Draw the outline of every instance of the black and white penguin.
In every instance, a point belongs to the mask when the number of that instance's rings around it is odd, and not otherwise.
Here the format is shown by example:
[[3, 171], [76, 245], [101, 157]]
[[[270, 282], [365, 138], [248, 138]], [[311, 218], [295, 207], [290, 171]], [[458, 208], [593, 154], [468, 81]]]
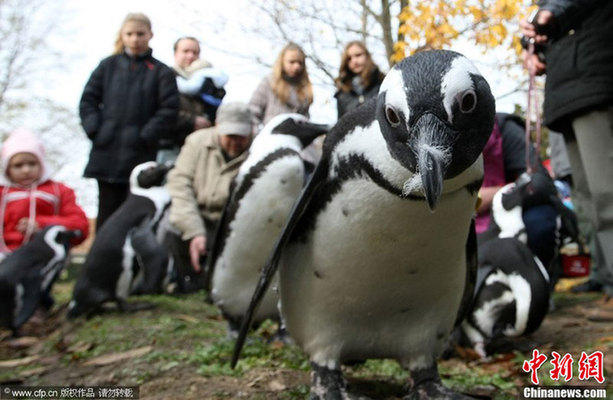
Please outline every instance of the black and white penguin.
[[546, 265], [530, 250], [523, 216], [523, 209], [536, 205], [550, 205], [558, 212], [557, 223], [559, 234], [569, 236], [578, 243], [581, 243], [576, 217], [562, 202], [552, 181], [543, 168], [531, 173], [524, 173], [513, 183], [507, 184], [496, 193], [492, 201], [492, 218], [488, 230], [478, 237], [478, 250], [479, 268], [474, 301], [471, 311], [461, 326], [460, 344], [466, 344], [466, 340], [483, 357], [498, 351], [501, 344], [505, 350], [508, 346], [506, 339], [530, 334], [539, 328], [551, 306], [552, 279], [556, 274], [557, 264]]
[[53, 284], [63, 269], [68, 251], [70, 239], [82, 235], [79, 231], [67, 230], [64, 226], [55, 225], [44, 228], [40, 233], [33, 236], [32, 240], [17, 249], [0, 263], [0, 326], [10, 328], [16, 333], [19, 327], [29, 319], [39, 305], [42, 297], [49, 294]]
[[130, 308], [125, 302], [127, 297], [137, 291], [143, 293], [157, 293], [161, 291], [162, 283], [168, 272], [169, 265], [172, 261], [166, 251], [156, 238], [155, 230], [166, 209], [170, 204], [170, 195], [162, 185], [165, 177], [170, 167], [166, 165], [159, 165], [155, 162], [146, 162], [135, 167], [130, 176], [130, 194], [126, 200], [98, 231], [75, 285], [72, 299], [69, 305], [68, 316], [74, 317], [95, 311], [106, 301], [116, 301], [121, 310], [125, 310]]
[[483, 174], [481, 152], [493, 128], [495, 103], [488, 84], [472, 63], [462, 55], [451, 51], [431, 51], [415, 54], [394, 66], [383, 81], [377, 98], [344, 116], [331, 131], [324, 142], [322, 158], [296, 204], [263, 272], [236, 344], [233, 363], [237, 361], [252, 315], [278, 266], [282, 316], [291, 337], [309, 355], [313, 372], [311, 399], [347, 398], [346, 387], [339, 367], [344, 361], [377, 358], [394, 358], [411, 371], [413, 387], [409, 398], [463, 398], [441, 384], [436, 361], [455, 325], [460, 322], [473, 294], [476, 266], [476, 241], [472, 219]]
[[[211, 298], [228, 321], [230, 335], [236, 336], [243, 316], [247, 309], [256, 286], [261, 270], [281, 231], [292, 207], [304, 186], [306, 170], [299, 152], [317, 137], [327, 132], [330, 126], [311, 123], [301, 114], [282, 114], [271, 119], [256, 137], [250, 147], [248, 157], [242, 165], [232, 184], [232, 191], [218, 226], [213, 246], [207, 258], [207, 272], [211, 277]], [[278, 319], [278, 295], [269, 289], [254, 317], [254, 324], [258, 324], [267, 319]]]
[[548, 311], [550, 298], [550, 278], [549, 273], [538, 257], [535, 256], [527, 245], [526, 231], [522, 216], [522, 202], [528, 195], [529, 178], [525, 175], [519, 178], [518, 183], [507, 184], [496, 193], [492, 201], [492, 219], [488, 233], [497, 235], [478, 242], [478, 250], [479, 268], [474, 302], [471, 310], [461, 325], [460, 344], [469, 344], [482, 358], [496, 351], [501, 339], [516, 337], [534, 332], [540, 326]]

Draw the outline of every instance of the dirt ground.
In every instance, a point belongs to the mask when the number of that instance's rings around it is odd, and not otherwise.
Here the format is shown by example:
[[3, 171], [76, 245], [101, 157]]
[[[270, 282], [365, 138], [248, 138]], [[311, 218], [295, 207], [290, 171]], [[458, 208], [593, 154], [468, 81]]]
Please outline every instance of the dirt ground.
[[[103, 334], [108, 343], [97, 340], [98, 346], [107, 346], [100, 356], [91, 351], [95, 340], [87, 341], [77, 335], [88, 325], [102, 323], [86, 321], [71, 322], [64, 319], [65, 304], [60, 303], [42, 325], [29, 322], [22, 331], [23, 337], [12, 338], [9, 331], [0, 331], [0, 384], [37, 385], [102, 385], [139, 386], [141, 399], [283, 399], [308, 398], [309, 373], [306, 368], [270, 367], [264, 363], [248, 370], [242, 376], [220, 373], [203, 373], [190, 356], [199, 345], [206, 344], [208, 339], [185, 339], [176, 327], [152, 339], [129, 325], [137, 319], [146, 318], [150, 321], [164, 320], [164, 308], [136, 315], [117, 323], [118, 336], [133, 328], [134, 342], [127, 346], [111, 346], [115, 334], [111, 331]], [[586, 317], [601, 301], [599, 296], [564, 293], [556, 297], [556, 309], [548, 315], [540, 329], [530, 337], [521, 339], [517, 344], [528, 355], [535, 348], [548, 356], [554, 350], [562, 354], [571, 353], [577, 362], [582, 351], [591, 352], [599, 350], [604, 353], [605, 385], [573, 380], [573, 385], [587, 385], [607, 388], [609, 396], [613, 398], [613, 387], [609, 383], [613, 376], [613, 322], [593, 322]], [[463, 380], [463, 392], [482, 399], [514, 398], [518, 388], [528, 383], [528, 375], [519, 369], [518, 353], [509, 353], [484, 361], [470, 360], [470, 354], [464, 354], [464, 358], [453, 358], [440, 363], [441, 368], [443, 377], [455, 382], [464, 372], [473, 374], [476, 369], [482, 374], [499, 376], [513, 387], [482, 384], [478, 375], [474, 384]], [[385, 371], [365, 371], [349, 368], [345, 371], [351, 390], [373, 399], [399, 399], [406, 391], [405, 383], [388, 377]], [[221, 336], [226, 326], [210, 309], [199, 310], [201, 299], [197, 299], [192, 310], [179, 317], [183, 325], [194, 325], [196, 320], [207, 320]], [[159, 322], [151, 322], [150, 330], [158, 329]]]

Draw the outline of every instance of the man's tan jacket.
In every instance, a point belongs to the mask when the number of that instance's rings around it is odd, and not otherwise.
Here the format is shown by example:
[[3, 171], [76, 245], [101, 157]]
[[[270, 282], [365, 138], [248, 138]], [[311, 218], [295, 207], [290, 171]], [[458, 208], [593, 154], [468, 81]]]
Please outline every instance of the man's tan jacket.
[[170, 223], [179, 230], [183, 240], [189, 240], [198, 235], [207, 235], [207, 230], [211, 230], [219, 220], [224, 206], [228, 198], [231, 181], [237, 174], [241, 164], [247, 157], [247, 151], [227, 162], [225, 161], [215, 127], [195, 131], [188, 136], [176, 160], [174, 168], [169, 172], [167, 184], [172, 200], [170, 211]]

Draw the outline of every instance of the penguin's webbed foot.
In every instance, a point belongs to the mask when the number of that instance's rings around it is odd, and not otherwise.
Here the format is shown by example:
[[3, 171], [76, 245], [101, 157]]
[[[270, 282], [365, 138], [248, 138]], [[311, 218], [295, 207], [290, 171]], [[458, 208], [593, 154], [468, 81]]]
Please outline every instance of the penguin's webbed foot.
[[423, 369], [411, 371], [411, 378], [413, 382], [412, 387], [408, 395], [403, 398], [403, 400], [468, 400], [473, 398], [456, 392], [448, 388], [442, 384], [436, 365]]
[[349, 399], [346, 389], [346, 383], [341, 373], [340, 369], [330, 369], [327, 367], [311, 362], [312, 374], [311, 391], [309, 400], [345, 400]]

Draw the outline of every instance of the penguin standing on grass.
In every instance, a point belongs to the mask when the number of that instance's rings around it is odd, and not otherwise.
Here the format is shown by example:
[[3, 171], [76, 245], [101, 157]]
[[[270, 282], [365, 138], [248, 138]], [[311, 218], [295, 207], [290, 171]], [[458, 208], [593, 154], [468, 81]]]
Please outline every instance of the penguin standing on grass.
[[145, 304], [129, 305], [125, 301], [129, 295], [135, 292], [146, 293], [159, 293], [162, 289], [162, 283], [168, 272], [170, 260], [168, 254], [156, 238], [155, 231], [170, 202], [170, 196], [162, 184], [170, 166], [159, 165], [155, 162], [146, 162], [135, 167], [130, 176], [130, 195], [120, 207], [105, 223], [97, 233], [74, 288], [72, 300], [69, 305], [68, 316], [73, 317], [96, 311], [106, 301], [116, 301], [120, 309], [125, 310], [137, 309]]
[[232, 363], [236, 362], [253, 314], [278, 266], [282, 315], [291, 338], [309, 355], [312, 368], [311, 399], [343, 399], [349, 397], [340, 367], [344, 361], [374, 358], [393, 358], [411, 371], [412, 389], [408, 398], [454, 399], [465, 398], [442, 385], [436, 361], [455, 325], [459, 324], [472, 298], [476, 271], [476, 241], [472, 219], [483, 174], [481, 152], [493, 128], [495, 104], [488, 84], [471, 62], [460, 54], [449, 51], [429, 51], [412, 56], [395, 65], [383, 81], [377, 98], [344, 116], [325, 139], [322, 158], [311, 179], [298, 200], [263, 272], [237, 341]]
[[[260, 271], [284, 225], [292, 206], [298, 197], [304, 185], [306, 172], [304, 162], [300, 156], [300, 151], [328, 130], [329, 126], [310, 123], [305, 116], [297, 114], [282, 114], [272, 118], [254, 140], [249, 150], [249, 156], [242, 165], [232, 184], [232, 191], [216, 231], [213, 247], [207, 261], [207, 274], [213, 278], [205, 280], [211, 283], [211, 297], [229, 323], [229, 335], [236, 336], [240, 327], [242, 317], [246, 311], [260, 275]], [[269, 318], [278, 320], [278, 296], [269, 289], [253, 321], [256, 325]]]
[[80, 231], [67, 230], [64, 226], [53, 225], [47, 227], [33, 237], [31, 241], [18, 248], [0, 263], [0, 326], [11, 328], [15, 335], [20, 327], [29, 319], [40, 304], [42, 298], [49, 294], [54, 283], [64, 267], [69, 246], [70, 239], [81, 236]]

